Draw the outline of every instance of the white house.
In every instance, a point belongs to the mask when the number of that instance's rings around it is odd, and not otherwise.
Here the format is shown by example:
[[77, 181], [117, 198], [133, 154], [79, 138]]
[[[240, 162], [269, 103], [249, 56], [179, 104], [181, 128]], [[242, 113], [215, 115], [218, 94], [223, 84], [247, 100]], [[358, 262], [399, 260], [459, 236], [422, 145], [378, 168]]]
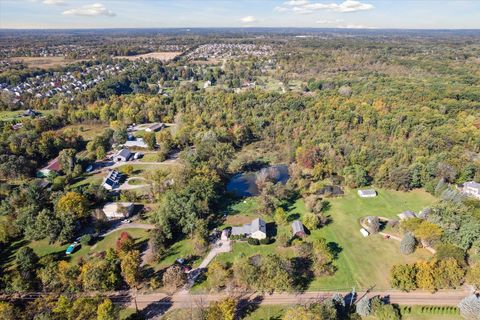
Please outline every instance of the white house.
[[258, 240], [265, 239], [267, 235], [266, 232], [266, 222], [261, 219], [258, 218], [253, 220], [250, 224], [246, 224], [242, 226], [238, 227], [232, 227], [232, 231], [231, 234], [234, 235], [241, 235], [253, 238], [258, 239]]
[[465, 182], [463, 185], [463, 189], [462, 191], [467, 194], [477, 198], [480, 198], [480, 183], [479, 183], [472, 181], [468, 181], [470, 182]]
[[122, 219], [127, 218], [133, 213], [134, 205], [133, 203], [127, 202], [121, 202], [113, 203], [115, 202], [112, 202], [105, 204], [102, 210], [105, 214], [106, 216], [109, 220], [116, 219]]
[[110, 190], [112, 190], [117, 188], [120, 186], [120, 182], [122, 177], [122, 174], [115, 170], [113, 170], [107, 175], [102, 185], [105, 189]]
[[365, 198], [375, 197], [377, 196], [377, 192], [373, 189], [366, 189], [364, 190], [358, 190], [357, 192], [360, 197]]
[[365, 237], [368, 237], [370, 233], [364, 228], [361, 228], [360, 230], [361, 234]]

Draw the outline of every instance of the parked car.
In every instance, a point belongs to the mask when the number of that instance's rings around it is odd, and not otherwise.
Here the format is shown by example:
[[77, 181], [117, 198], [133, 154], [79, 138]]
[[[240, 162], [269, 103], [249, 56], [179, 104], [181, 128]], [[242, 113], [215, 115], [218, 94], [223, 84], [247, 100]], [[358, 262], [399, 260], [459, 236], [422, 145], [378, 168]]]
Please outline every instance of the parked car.
[[75, 242], [70, 245], [66, 250], [65, 254], [68, 255], [72, 254], [79, 245], [79, 243], [75, 241]]
[[183, 265], [185, 263], [185, 259], [183, 258], [178, 258], [176, 259], [176, 263], [177, 263], [181, 265]]
[[120, 222], [123, 224], [128, 224], [132, 222], [130, 219], [125, 219]]

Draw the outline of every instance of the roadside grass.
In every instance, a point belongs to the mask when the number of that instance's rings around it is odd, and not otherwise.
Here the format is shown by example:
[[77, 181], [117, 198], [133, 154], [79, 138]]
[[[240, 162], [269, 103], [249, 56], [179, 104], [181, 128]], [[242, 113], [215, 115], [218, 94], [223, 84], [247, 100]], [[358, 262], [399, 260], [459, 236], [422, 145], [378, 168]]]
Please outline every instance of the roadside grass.
[[[316, 278], [310, 283], [308, 290], [312, 291], [321, 290], [350, 290], [353, 286], [358, 290], [365, 290], [372, 287], [376, 290], [385, 290], [390, 288], [389, 281], [389, 271], [394, 264], [415, 262], [420, 259], [428, 259], [432, 254], [424, 249], [418, 249], [414, 254], [407, 256], [401, 255], [399, 249], [399, 241], [383, 239], [381, 235], [374, 235], [364, 238], [360, 232], [359, 218], [369, 215], [379, 215], [390, 218], [396, 218], [396, 214], [409, 210], [418, 211], [435, 202], [435, 198], [424, 191], [420, 190], [405, 192], [378, 189], [378, 196], [374, 198], [359, 198], [355, 190], [347, 190], [343, 197], [327, 199], [332, 204], [327, 213], [331, 217], [332, 222], [318, 230], [313, 230], [306, 240], [325, 238], [338, 256], [334, 263], [337, 267], [337, 271], [333, 276]], [[275, 243], [267, 245], [251, 246], [244, 242], [235, 242], [232, 252], [220, 254], [215, 258], [220, 261], [232, 263], [240, 257], [260, 254], [277, 253], [286, 257], [293, 256], [293, 248], [282, 248]], [[222, 227], [230, 226], [230, 222], [241, 222], [256, 217], [257, 199], [253, 197], [230, 205], [225, 212], [230, 215]], [[304, 202], [300, 198], [288, 208], [289, 221], [301, 218], [307, 212]], [[283, 226], [277, 226], [276, 234], [291, 234], [290, 224]], [[271, 221], [272, 217], [262, 217], [267, 223]]]
[[[190, 256], [194, 256], [194, 252], [191, 239], [184, 239], [177, 242], [170, 247], [166, 252], [163, 257], [159, 262], [155, 264], [155, 271], [168, 267], [174, 263], [177, 258], [186, 258]], [[194, 268], [200, 264], [201, 259], [200, 257], [196, 259], [192, 267]]]
[[[130, 229], [125, 229], [116, 231], [108, 235], [93, 245], [82, 245], [72, 254], [68, 256], [69, 260], [73, 263], [77, 263], [82, 258], [86, 258], [89, 254], [102, 252], [110, 248], [115, 248], [115, 243], [122, 232], [127, 232], [135, 239], [135, 243], [139, 245], [147, 240], [148, 240], [148, 231], [143, 229], [135, 228]], [[64, 255], [65, 251], [70, 244], [70, 243], [62, 245], [58, 243], [49, 244], [47, 239], [37, 241], [33, 241], [28, 244], [40, 258], [51, 254], [60, 255]]]

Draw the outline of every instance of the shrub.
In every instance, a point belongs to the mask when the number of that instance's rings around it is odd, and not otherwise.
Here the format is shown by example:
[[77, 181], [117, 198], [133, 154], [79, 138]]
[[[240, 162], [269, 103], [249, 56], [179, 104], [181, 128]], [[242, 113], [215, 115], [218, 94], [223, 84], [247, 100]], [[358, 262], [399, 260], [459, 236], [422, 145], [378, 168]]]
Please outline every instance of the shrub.
[[401, 241], [400, 246], [400, 250], [402, 254], [407, 255], [411, 254], [415, 251], [416, 241], [416, 240], [412, 233], [408, 232], [407, 231]]
[[267, 245], [271, 243], [272, 243], [272, 239], [270, 237], [266, 237], [266, 238], [260, 240], [259, 243], [263, 245]]
[[254, 245], [259, 245], [260, 243], [260, 241], [258, 239], [254, 238], [248, 238], [247, 242], [249, 243], [247, 244]]
[[80, 243], [83, 245], [88, 245], [90, 244], [92, 240], [92, 236], [88, 234], [84, 235], [80, 238]]

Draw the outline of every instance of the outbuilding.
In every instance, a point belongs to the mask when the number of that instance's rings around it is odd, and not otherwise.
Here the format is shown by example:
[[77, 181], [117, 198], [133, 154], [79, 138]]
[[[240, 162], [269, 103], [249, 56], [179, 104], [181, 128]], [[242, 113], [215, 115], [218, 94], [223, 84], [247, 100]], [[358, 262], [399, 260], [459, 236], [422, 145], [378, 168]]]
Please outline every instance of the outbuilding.
[[357, 192], [360, 197], [364, 198], [368, 198], [375, 197], [377, 196], [377, 192], [373, 189], [367, 189], [363, 190], [358, 190]]
[[129, 202], [112, 202], [105, 204], [102, 210], [107, 218], [110, 220], [117, 219], [122, 219], [130, 217], [133, 212], [134, 208], [134, 204]]
[[292, 232], [293, 236], [299, 237], [302, 238], [306, 236], [306, 235], [303, 224], [299, 220], [295, 220], [292, 224]]
[[129, 160], [132, 155], [132, 154], [129, 149], [126, 148], [121, 150], [114, 156], [114, 161], [117, 162], [124, 162], [129, 161]]

